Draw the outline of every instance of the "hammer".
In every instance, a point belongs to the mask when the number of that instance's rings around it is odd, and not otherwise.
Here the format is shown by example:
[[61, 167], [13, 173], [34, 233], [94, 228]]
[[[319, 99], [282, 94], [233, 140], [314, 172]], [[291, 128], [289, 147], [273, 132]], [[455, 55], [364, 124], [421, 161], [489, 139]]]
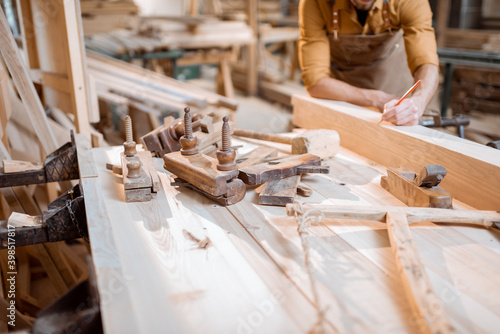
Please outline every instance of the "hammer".
[[292, 146], [291, 149], [291, 153], [295, 155], [308, 153], [318, 156], [323, 160], [333, 157], [339, 151], [340, 143], [340, 139], [338, 133], [333, 130], [317, 129], [319, 130], [309, 130], [294, 137], [291, 137], [284, 135], [265, 133], [240, 129], [235, 129], [233, 135], [248, 138], [287, 144]]

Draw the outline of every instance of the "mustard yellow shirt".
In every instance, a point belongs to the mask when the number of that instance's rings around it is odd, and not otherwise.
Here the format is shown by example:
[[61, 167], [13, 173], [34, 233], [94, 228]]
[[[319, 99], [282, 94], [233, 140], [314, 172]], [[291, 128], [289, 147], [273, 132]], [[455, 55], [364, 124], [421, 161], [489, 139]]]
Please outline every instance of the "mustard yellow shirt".
[[[321, 79], [325, 77], [330, 77], [330, 49], [328, 35], [332, 33], [332, 0], [301, 0], [299, 6], [299, 28], [300, 32], [299, 45], [299, 59], [302, 71], [302, 79], [307, 89], [313, 86]], [[424, 64], [439, 64], [437, 53], [437, 48], [434, 30], [432, 26], [432, 14], [428, 0], [388, 0], [389, 16], [393, 31], [403, 29], [408, 65], [412, 73], [420, 66]], [[350, 0], [336, 0], [336, 7], [339, 11], [339, 35], [368, 34], [378, 34], [386, 31], [384, 24], [382, 13], [383, 0], [376, 0], [370, 10], [364, 27], [359, 23], [356, 11]]]

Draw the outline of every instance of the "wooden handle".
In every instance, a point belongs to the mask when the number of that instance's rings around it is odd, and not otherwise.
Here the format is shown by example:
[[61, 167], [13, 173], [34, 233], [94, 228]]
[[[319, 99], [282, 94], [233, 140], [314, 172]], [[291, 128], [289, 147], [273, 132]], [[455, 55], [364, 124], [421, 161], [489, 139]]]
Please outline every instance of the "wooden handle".
[[345, 219], [371, 220], [385, 222], [387, 212], [401, 212], [406, 214], [409, 223], [415, 223], [429, 221], [439, 223], [450, 223], [476, 225], [488, 227], [492, 226], [494, 222], [500, 222], [500, 213], [493, 211], [467, 210], [456, 210], [433, 208], [400, 207], [382, 206], [345, 206], [323, 205], [304, 205], [300, 207], [295, 203], [287, 205], [287, 214], [290, 216], [301, 210], [305, 211], [312, 210], [322, 212], [325, 217]]
[[262, 140], [281, 143], [287, 144], [291, 145], [292, 143], [293, 138], [291, 137], [275, 134], [263, 133], [249, 130], [235, 129], [233, 133], [233, 135], [242, 137]]
[[449, 320], [444, 308], [440, 300], [436, 295], [433, 289], [424, 267], [420, 259], [409, 228], [405, 212], [388, 212], [386, 222], [391, 245], [395, 258], [396, 265], [401, 276], [405, 292], [413, 310], [417, 317], [416, 323], [419, 324], [420, 332], [425, 333], [454, 333], [455, 331]]

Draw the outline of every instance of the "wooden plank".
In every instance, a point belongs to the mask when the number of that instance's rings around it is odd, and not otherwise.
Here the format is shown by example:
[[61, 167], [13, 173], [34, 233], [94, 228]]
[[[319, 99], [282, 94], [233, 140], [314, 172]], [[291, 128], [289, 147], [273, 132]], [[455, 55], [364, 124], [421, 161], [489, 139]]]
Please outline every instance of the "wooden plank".
[[396, 264], [401, 275], [404, 288], [413, 310], [417, 316], [415, 319], [421, 332], [434, 333], [455, 333], [455, 329], [451, 324], [438, 297], [432, 288], [432, 286], [418, 255], [408, 224], [405, 213], [399, 212], [388, 212], [386, 221], [392, 250], [396, 259]]
[[66, 285], [70, 288], [76, 284], [77, 278], [67, 260], [63, 255], [59, 246], [62, 242], [56, 243], [47, 243], [43, 245], [47, 251], [64, 281]]
[[85, 136], [76, 133], [75, 137], [76, 147], [78, 160], [80, 177], [81, 179], [91, 177], [97, 177], [98, 173], [96, 167], [93, 162], [90, 140]]
[[68, 291], [68, 286], [64, 280], [50, 256], [43, 244], [32, 245], [37, 258], [40, 262], [51, 281], [58, 294], [58, 295], [62, 295]]
[[[131, 294], [135, 312], [119, 313], [142, 318], [146, 327], [140, 327], [136, 332], [153, 330], [151, 323], [167, 327], [171, 324], [156, 312], [157, 307], [165, 306], [173, 309], [175, 322], [182, 332], [188, 332], [202, 324], [209, 331], [215, 331], [306, 332], [320, 323], [330, 331], [357, 333], [380, 332], [417, 332], [418, 328], [404, 293], [391, 251], [385, 223], [341, 220], [324, 224], [312, 224], [309, 230], [311, 276], [307, 271], [303, 249], [294, 219], [283, 217], [283, 208], [257, 205], [257, 196], [251, 188], [243, 201], [225, 209], [187, 189], [176, 190], [169, 186], [169, 177], [162, 171], [160, 176], [165, 194], [146, 204], [121, 203], [120, 184], [103, 166], [115, 154], [116, 148], [94, 150], [100, 178], [86, 178], [85, 182], [103, 180], [95, 198], [112, 213], [107, 233], [113, 234], [125, 272], [142, 280], [129, 282], [126, 287], [135, 290]], [[428, 223], [420, 223], [411, 230], [433, 288], [437, 291], [458, 330], [462, 332], [491, 332], [500, 325], [500, 311], [495, 303], [498, 299], [499, 255], [495, 231], [467, 227], [463, 231], [454, 226], [438, 226]], [[312, 196], [303, 201], [316, 203], [398, 205], [403, 204], [378, 186], [384, 168], [341, 148], [340, 153], [328, 162], [333, 172], [328, 175], [305, 176], [302, 181], [315, 190]], [[246, 312], [245, 305], [271, 299], [265, 291], [276, 292], [280, 297], [274, 305], [274, 313], [268, 317], [258, 306]], [[142, 305], [155, 302], [148, 312], [141, 313]], [[105, 255], [94, 252], [94, 261], [102, 261]], [[261, 326], [253, 326], [260, 317], [257, 310], [265, 319]], [[143, 298], [152, 288], [157, 298]], [[315, 299], [311, 286], [314, 282], [319, 298]], [[155, 159], [158, 170], [162, 169], [162, 159]], [[108, 308], [121, 306], [117, 299]], [[238, 284], [230, 298], [227, 290], [233, 291], [234, 284]], [[145, 264], [147, 258], [159, 265]], [[227, 309], [227, 304], [244, 310]], [[199, 245], [208, 245], [208, 239], [212, 245], [203, 249]], [[247, 292], [254, 297], [247, 300]], [[260, 289], [262, 283], [267, 289]]]
[[293, 203], [295, 199], [297, 192], [297, 187], [300, 180], [300, 175], [295, 175], [282, 179], [269, 181], [265, 183], [263, 188], [259, 196], [259, 204], [270, 205], [284, 206], [288, 203]]
[[446, 168], [448, 173], [441, 186], [455, 198], [478, 209], [498, 210], [500, 201], [498, 194], [500, 187], [500, 152], [493, 151], [481, 145], [420, 126], [404, 127], [377, 125], [380, 118], [380, 114], [346, 103], [315, 99], [304, 96], [294, 96], [294, 124], [307, 128], [327, 128], [337, 130], [341, 140], [341, 145], [376, 162], [386, 166], [401, 166], [414, 170], [419, 170], [426, 164], [440, 164]]
[[67, 79], [68, 85], [68, 92], [53, 89], [47, 86], [43, 89], [44, 102], [50, 106], [59, 108], [75, 116], [75, 125], [79, 132], [90, 137], [88, 90], [85, 66], [83, 55], [84, 48], [82, 39], [81, 16], [76, 1], [68, 1], [57, 5], [57, 9], [52, 9], [49, 15], [45, 6], [41, 3], [32, 0], [32, 12], [24, 15], [31, 15], [35, 18], [39, 15], [43, 16], [45, 24], [41, 25], [34, 24], [37, 41], [37, 51], [40, 64], [39, 70]]
[[209, 104], [223, 106], [233, 110], [237, 110], [237, 102], [233, 100], [224, 97], [176, 80], [118, 60], [103, 56], [94, 52], [87, 51], [87, 59], [90, 70], [95, 69], [105, 73], [111, 73], [118, 77], [137, 82], [148, 87], [174, 95], [180, 96], [184, 96], [186, 100], [191, 102], [202, 108]]
[[7, 123], [12, 113], [12, 106], [10, 101], [9, 86], [9, 81], [8, 74], [2, 59], [0, 59], [0, 121], [0, 137], [5, 147], [8, 147], [8, 139], [6, 135], [6, 129]]
[[[104, 203], [104, 199], [99, 178], [95, 177], [82, 178], [87, 220], [90, 241], [100, 298], [100, 306], [104, 330], [108, 333], [124, 333], [128, 332], [139, 333], [139, 317], [134, 311], [135, 307], [132, 303], [129, 288], [130, 283], [141, 279], [137, 276], [131, 276], [130, 272], [124, 272], [111, 226], [108, 211]], [[89, 164], [94, 164], [93, 156], [89, 162]]]
[[[246, 47], [248, 52], [247, 69], [248, 69], [247, 76], [247, 85], [246, 90], [248, 95], [252, 96], [258, 93], [258, 63], [259, 61], [258, 56], [258, 52], [256, 43], [252, 43]], [[257, 0], [249, 0], [247, 3], [247, 13], [248, 23], [251, 28], [254, 38], [258, 35], [258, 4]]]
[[52, 88], [65, 93], [70, 93], [70, 84], [67, 77], [46, 72], [42, 71], [38, 69], [30, 69], [30, 75], [33, 82], [41, 85], [45, 85]]
[[[492, 234], [496, 235], [495, 231], [488, 229], [463, 228], [459, 230], [464, 235], [456, 234], [457, 228], [453, 227], [433, 228], [431, 224], [420, 224], [412, 229], [416, 243], [435, 290], [439, 292], [441, 298], [445, 295], [455, 296], [451, 299], [443, 298], [443, 303], [448, 313], [453, 316], [453, 323], [456, 327], [460, 327], [460, 331], [467, 332], [467, 328], [478, 326], [485, 328], [493, 328], [499, 320], [496, 316], [490, 317], [489, 311], [475, 301], [480, 299], [482, 304], [487, 301], [471, 290], [478, 282], [490, 276], [491, 266], [484, 267], [485, 271], [472, 277], [461, 276], [460, 280], [467, 281], [466, 285], [457, 286], [454, 274], [465, 273], [465, 268], [471, 260], [462, 258], [466, 252], [463, 248], [468, 246], [457, 247], [451, 246], [457, 242], [462, 245], [470, 243], [474, 244], [477, 259], [482, 258], [481, 251], [491, 256], [495, 248], [486, 246], [491, 242]], [[319, 193], [326, 197], [328, 201], [336, 205], [343, 204], [401, 205], [401, 202], [379, 188], [380, 176], [386, 169], [369, 160], [351, 153], [344, 149], [341, 156], [336, 158], [331, 162], [332, 173], [324, 176], [332, 181], [319, 183], [308, 180], [304, 181], [314, 189], [315, 193], [307, 202], [321, 202], [317, 195]], [[346, 241], [355, 249], [382, 269], [388, 275], [398, 279], [398, 273], [387, 263], [394, 257], [390, 253], [384, 225], [370, 224], [360, 221], [335, 220], [335, 224], [328, 224], [328, 228], [338, 233], [338, 237]], [[477, 312], [488, 312], [488, 325], [484, 322]], [[462, 303], [466, 304], [465, 308], [478, 316], [464, 314], [464, 307]], [[461, 253], [452, 255], [448, 246]], [[415, 323], [412, 316], [408, 316], [412, 323], [411, 328], [415, 329]], [[451, 258], [456, 259], [463, 264], [450, 263]], [[462, 238], [468, 238], [477, 233], [472, 241], [466, 241]], [[455, 200], [455, 206], [463, 209], [463, 205]], [[428, 249], [432, 244], [432, 250]], [[439, 235], [444, 237], [435, 238]]]
[[33, 163], [24, 161], [12, 160], [3, 160], [3, 172], [6, 173], [20, 172], [32, 170], [38, 170], [44, 167], [42, 163]]
[[[292, 333], [299, 332], [294, 320], [284, 312], [281, 306], [271, 302], [274, 311], [267, 316], [264, 321], [259, 320], [262, 315], [259, 310], [260, 304], [273, 298], [273, 288], [265, 285], [259, 277], [259, 273], [251, 268], [242, 255], [232, 244], [226, 231], [207, 220], [203, 205], [198, 204], [201, 197], [194, 193], [182, 194], [169, 185], [169, 180], [164, 172], [159, 174], [163, 189], [158, 193], [157, 198], [150, 202], [124, 205], [119, 199], [119, 185], [109, 178], [107, 172], [102, 168], [99, 176], [103, 178], [102, 190], [104, 202], [112, 208], [110, 221], [119, 241], [133, 236], [136, 241], [130, 245], [120, 242], [119, 249], [126, 268], [133, 276], [148, 277], [148, 284], [130, 284], [135, 307], [148, 304], [151, 311], [141, 317], [142, 332], [170, 331], [192, 332], [202, 324], [208, 331], [219, 332], [229, 332], [236, 331], [240, 328], [254, 328], [251, 314], [257, 310], [257, 321], [259, 330], [266, 332], [275, 332], [278, 327]], [[189, 202], [197, 205], [202, 216], [192, 216], [186, 206]], [[153, 299], [144, 297], [153, 285], [156, 295], [162, 297]], [[99, 167], [106, 159], [107, 151], [99, 151]], [[186, 307], [196, 311], [196, 317], [186, 316]], [[163, 265], [153, 267], [144, 260], [160, 261]], [[122, 224], [130, 219], [134, 220], [138, 219], [139, 223]], [[213, 308], [214, 297], [219, 307]], [[156, 160], [160, 169], [162, 164], [161, 159]], [[231, 269], [238, 265], [238, 272]], [[204, 273], [201, 279], [200, 272]]]
[[7, 20], [2, 9], [0, 9], [0, 51], [3, 57], [24, 104], [27, 110], [29, 110], [28, 115], [30, 120], [43, 147], [46, 152], [54, 152], [58, 147], [56, 140], [48, 124], [47, 118], [43, 107], [31, 81], [29, 74], [26, 67], [21, 61], [22, 58], [10, 29], [8, 25]]
[[94, 73], [94, 77], [99, 86], [105, 87], [114, 93], [123, 96], [132, 100], [136, 100], [148, 102], [164, 109], [176, 111], [182, 111], [186, 107], [186, 103], [181, 99], [174, 96], [170, 96], [164, 93], [162, 94], [144, 88], [143, 86], [132, 84], [126, 81], [119, 82], [111, 75], [100, 73]]

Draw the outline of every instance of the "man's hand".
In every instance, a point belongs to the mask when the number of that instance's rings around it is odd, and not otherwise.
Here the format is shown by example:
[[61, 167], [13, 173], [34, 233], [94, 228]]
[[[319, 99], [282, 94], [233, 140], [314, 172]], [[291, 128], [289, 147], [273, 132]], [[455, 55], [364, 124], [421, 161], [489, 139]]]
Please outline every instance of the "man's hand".
[[424, 111], [425, 107], [424, 102], [421, 98], [417, 97], [408, 98], [395, 107], [393, 106], [399, 101], [396, 99], [392, 100], [384, 106], [384, 112], [381, 118], [385, 121], [390, 122], [396, 125], [404, 125], [409, 126], [414, 125], [418, 125], [420, 119]]
[[[396, 102], [397, 104], [397, 96], [378, 90], [371, 90], [370, 93], [370, 98], [372, 102], [372, 105], [377, 108], [382, 112], [386, 110], [386, 106], [393, 101], [396, 101], [392, 104], [393, 106]], [[389, 103], [386, 101], [390, 101]]]

